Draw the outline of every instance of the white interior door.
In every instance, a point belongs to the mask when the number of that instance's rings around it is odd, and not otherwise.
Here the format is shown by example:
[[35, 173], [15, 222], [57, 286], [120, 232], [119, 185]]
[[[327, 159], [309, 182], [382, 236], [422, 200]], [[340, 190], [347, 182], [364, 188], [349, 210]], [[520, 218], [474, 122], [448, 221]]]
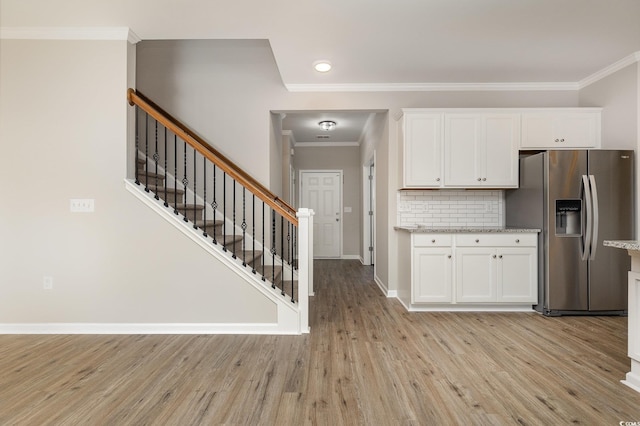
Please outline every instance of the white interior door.
[[313, 235], [314, 257], [321, 258], [341, 258], [341, 193], [342, 171], [301, 171], [301, 194], [300, 207], [312, 209], [315, 213], [313, 220]]

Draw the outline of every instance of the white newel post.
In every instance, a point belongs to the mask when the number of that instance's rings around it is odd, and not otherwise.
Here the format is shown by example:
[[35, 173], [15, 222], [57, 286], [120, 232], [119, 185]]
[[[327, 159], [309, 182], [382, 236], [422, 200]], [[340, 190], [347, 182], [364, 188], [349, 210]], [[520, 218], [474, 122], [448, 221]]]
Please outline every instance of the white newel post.
[[313, 294], [313, 217], [314, 213], [312, 209], [300, 208], [296, 214], [298, 218], [298, 301], [302, 316], [300, 322], [300, 329], [301, 333], [309, 333], [309, 296]]

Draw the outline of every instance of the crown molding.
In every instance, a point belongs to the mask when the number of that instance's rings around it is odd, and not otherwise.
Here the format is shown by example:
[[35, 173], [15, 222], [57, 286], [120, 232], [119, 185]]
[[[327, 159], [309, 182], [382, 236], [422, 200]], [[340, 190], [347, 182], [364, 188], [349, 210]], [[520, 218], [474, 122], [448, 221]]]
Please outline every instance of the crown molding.
[[568, 82], [532, 82], [528, 83], [405, 83], [369, 84], [285, 84], [285, 87], [291, 92], [404, 92], [409, 91], [413, 92], [422, 91], [573, 91], [578, 90], [578, 83]]
[[0, 39], [43, 40], [126, 40], [130, 43], [135, 44], [141, 41], [141, 38], [134, 33], [130, 28], [126, 27], [0, 27]]
[[614, 73], [626, 67], [635, 63], [640, 62], [640, 51], [637, 51], [618, 61], [608, 66], [585, 78], [578, 83], [579, 89], [582, 89]]

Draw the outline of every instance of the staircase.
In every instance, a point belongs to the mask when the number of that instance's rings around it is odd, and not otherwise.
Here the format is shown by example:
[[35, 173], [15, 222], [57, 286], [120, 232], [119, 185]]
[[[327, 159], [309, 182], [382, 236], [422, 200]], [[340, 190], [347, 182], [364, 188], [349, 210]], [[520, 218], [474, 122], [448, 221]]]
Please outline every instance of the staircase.
[[243, 236], [239, 234], [224, 234], [224, 220], [203, 219], [203, 213], [205, 208], [203, 204], [190, 204], [185, 201], [185, 189], [169, 187], [165, 186], [165, 175], [146, 170], [146, 166], [149, 160], [145, 158], [138, 157], [137, 166], [137, 173], [139, 185], [143, 186], [146, 192], [152, 192], [160, 200], [164, 201], [165, 207], [174, 207], [174, 213], [181, 216], [184, 222], [190, 223], [194, 228], [202, 231], [203, 236], [212, 238], [215, 244], [219, 244], [223, 251], [230, 253], [233, 258], [242, 260], [243, 265], [251, 269], [252, 273], [260, 276], [263, 281], [267, 281], [274, 287], [281, 284], [286, 288], [297, 288], [297, 279], [287, 280], [282, 277], [283, 269], [282, 265], [264, 265], [262, 261], [263, 251], [243, 250]]
[[[136, 106], [135, 179], [128, 187], [147, 203], [202, 245], [222, 260], [278, 304], [278, 312], [290, 319], [292, 311], [296, 313], [299, 333], [308, 333], [308, 298], [312, 277], [311, 213], [305, 208], [297, 212], [187, 128], [140, 93], [129, 88], [128, 95], [129, 103]], [[283, 312], [280, 304], [288, 303]]]

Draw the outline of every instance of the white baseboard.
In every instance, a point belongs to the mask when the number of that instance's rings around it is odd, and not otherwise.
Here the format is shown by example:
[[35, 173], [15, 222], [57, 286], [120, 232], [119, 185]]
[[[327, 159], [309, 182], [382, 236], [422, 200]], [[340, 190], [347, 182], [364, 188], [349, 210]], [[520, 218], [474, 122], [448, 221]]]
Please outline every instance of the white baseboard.
[[388, 292], [389, 292], [388, 288], [384, 284], [377, 275], [374, 275], [374, 281], [378, 286], [383, 293], [384, 295], [388, 297]]
[[14, 324], [0, 324], [0, 334], [266, 334], [279, 335], [300, 334], [292, 331], [284, 331], [275, 323], [145, 323], [18, 323]]
[[341, 259], [346, 260], [359, 260], [361, 259], [359, 255], [343, 255], [342, 254]]

